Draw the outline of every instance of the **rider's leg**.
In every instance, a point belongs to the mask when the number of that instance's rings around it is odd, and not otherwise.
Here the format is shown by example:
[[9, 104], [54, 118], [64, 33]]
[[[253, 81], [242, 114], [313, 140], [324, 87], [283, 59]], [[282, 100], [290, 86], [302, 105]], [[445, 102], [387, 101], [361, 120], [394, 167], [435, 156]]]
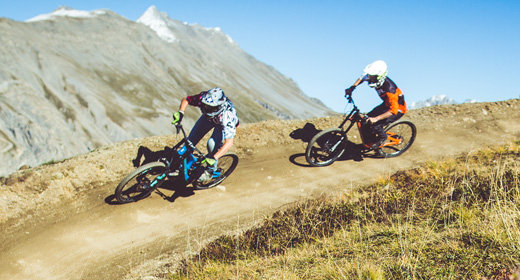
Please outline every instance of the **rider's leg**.
[[378, 141], [374, 144], [373, 148], [378, 148], [382, 145], [383, 145], [387, 138], [387, 135], [384, 128], [401, 118], [403, 114], [399, 112], [398, 114], [394, 115], [391, 116], [387, 118], [377, 122], [373, 127], [376, 132], [378, 135]]
[[207, 156], [209, 156], [213, 157], [216, 152], [222, 147], [223, 139], [223, 129], [220, 127], [215, 127], [211, 136], [209, 140], [208, 141], [208, 152]]
[[[188, 137], [188, 141], [189, 140], [195, 145], [213, 128], [214, 124], [213, 124], [204, 118], [204, 116], [201, 116], [197, 121], [193, 127]], [[183, 155], [187, 150], [186, 145], [184, 145], [176, 152], [180, 155]], [[168, 174], [168, 175], [173, 177], [174, 176], [178, 176], [179, 172], [179, 170], [175, 170]]]
[[[211, 136], [208, 140], [208, 153], [205, 157], [213, 157], [216, 152], [222, 147], [223, 135], [223, 130], [221, 127], [217, 126], [218, 127], [215, 127]], [[211, 179], [213, 175], [214, 177], [214, 172], [217, 171], [218, 159], [216, 159], [215, 163], [207, 168], [204, 172], [199, 178], [198, 181], [202, 182]]]
[[[385, 127], [399, 119], [404, 115], [400, 112], [397, 114], [381, 120], [372, 125], [373, 130], [377, 135], [377, 141], [373, 144], [372, 148], [376, 149], [380, 147], [387, 139], [387, 135], [385, 131]], [[388, 111], [388, 109], [383, 103], [376, 107], [370, 112], [367, 115], [370, 117], [374, 117], [382, 114]]]
[[[201, 116], [197, 121], [190, 132], [188, 139], [189, 140], [195, 145], [197, 145], [200, 140], [212, 129], [215, 125], [209, 121], [203, 116]], [[186, 147], [184, 146], [179, 149], [178, 153], [182, 155], [186, 151]]]
[[[213, 157], [216, 152], [222, 147], [223, 137], [223, 130], [221, 127], [217, 126], [218, 127], [215, 127], [211, 136], [208, 141], [208, 153], [205, 157]], [[209, 166], [208, 170], [212, 172], [216, 171], [218, 163], [218, 158], [214, 165], [210, 166]]]
[[[378, 147], [385, 141], [387, 137], [385, 131], [384, 132], [384, 127], [386, 123], [386, 119], [383, 119], [374, 124], [372, 124], [372, 131], [376, 134], [377, 138], [373, 146], [377, 146]], [[381, 104], [377, 106], [368, 113], [367, 114], [368, 117], [376, 117], [388, 111], [388, 109], [383, 102]]]

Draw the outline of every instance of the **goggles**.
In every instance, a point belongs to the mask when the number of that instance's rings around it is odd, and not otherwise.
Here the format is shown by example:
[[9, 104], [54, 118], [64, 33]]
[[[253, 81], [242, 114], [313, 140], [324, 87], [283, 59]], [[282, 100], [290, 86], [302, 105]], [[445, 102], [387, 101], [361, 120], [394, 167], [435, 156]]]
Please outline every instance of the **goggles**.
[[377, 83], [378, 81], [378, 76], [376, 75], [368, 75], [368, 82], [371, 83]]
[[221, 106], [209, 106], [211, 105], [204, 104], [204, 111], [207, 113], [214, 113], [218, 111], [219, 111], [220, 107]]

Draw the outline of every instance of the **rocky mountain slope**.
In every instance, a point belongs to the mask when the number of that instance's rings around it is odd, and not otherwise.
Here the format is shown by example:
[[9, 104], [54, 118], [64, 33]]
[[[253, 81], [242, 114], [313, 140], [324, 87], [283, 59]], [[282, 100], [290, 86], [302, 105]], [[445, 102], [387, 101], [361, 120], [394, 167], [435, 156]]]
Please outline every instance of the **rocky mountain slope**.
[[[171, 133], [170, 120], [172, 112], [178, 108], [181, 97], [217, 86], [221, 87], [236, 105], [242, 123], [273, 119], [295, 119], [330, 115], [331, 110], [318, 101], [307, 97], [292, 80], [243, 51], [230, 37], [217, 28], [209, 28], [181, 23], [150, 7], [136, 23], [107, 10], [98, 10], [90, 12], [61, 8], [48, 15], [41, 15], [24, 23], [0, 17], [0, 150], [3, 159], [0, 163], [0, 176], [11, 173], [23, 165], [33, 166], [50, 161], [63, 159], [123, 140]], [[199, 114], [197, 109], [187, 111], [187, 124], [193, 123]]]

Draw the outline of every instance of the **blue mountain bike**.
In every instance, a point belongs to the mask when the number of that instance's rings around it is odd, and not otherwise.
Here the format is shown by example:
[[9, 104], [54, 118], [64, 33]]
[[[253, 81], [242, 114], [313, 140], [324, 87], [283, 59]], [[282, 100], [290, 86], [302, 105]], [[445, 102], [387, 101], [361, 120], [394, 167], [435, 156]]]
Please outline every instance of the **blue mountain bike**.
[[[186, 133], [181, 124], [176, 124], [177, 133], [182, 132], [183, 136], [182, 140], [174, 146], [168, 154], [156, 161], [145, 164], [137, 168], [130, 173], [120, 182], [115, 191], [116, 200], [120, 203], [124, 203], [135, 202], [148, 196], [164, 182], [173, 177], [180, 179], [186, 185], [191, 183], [195, 189], [200, 190], [215, 187], [225, 180], [234, 170], [238, 164], [239, 159], [237, 155], [233, 153], [228, 153], [219, 158], [217, 169], [211, 169], [201, 164], [206, 157], [192, 142], [187, 139]], [[210, 172], [210, 176], [201, 176], [206, 172]], [[182, 147], [183, 152], [179, 152]]]

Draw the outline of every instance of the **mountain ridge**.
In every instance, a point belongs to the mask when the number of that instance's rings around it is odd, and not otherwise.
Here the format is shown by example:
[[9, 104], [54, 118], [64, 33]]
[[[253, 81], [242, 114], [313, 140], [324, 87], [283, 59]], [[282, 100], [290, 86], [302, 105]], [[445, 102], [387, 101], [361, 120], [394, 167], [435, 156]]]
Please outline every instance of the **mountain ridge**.
[[[408, 105], [409, 109], [416, 109], [420, 108], [433, 106], [438, 105], [459, 104], [460, 104], [453, 99], [447, 96], [447, 95], [442, 94], [440, 95], [435, 95], [430, 98], [423, 101], [420, 101], [412, 102]], [[479, 102], [476, 100], [468, 99], [463, 102], [464, 103], [474, 103]]]
[[[0, 82], [0, 149], [5, 160], [0, 165], [0, 175], [8, 174], [23, 165], [33, 166], [49, 161], [56, 161], [93, 150], [104, 145], [135, 138], [173, 133], [169, 126], [171, 115], [177, 109], [183, 96], [195, 94], [216, 86], [221, 87], [235, 104], [242, 124], [271, 119], [299, 119], [334, 114], [331, 109], [304, 94], [294, 81], [245, 52], [225, 34], [219, 30], [184, 24], [168, 17], [168, 27], [178, 40], [171, 44], [159, 37], [156, 32], [144, 24], [132, 21], [108, 10], [85, 12], [63, 7], [47, 15], [41, 15], [22, 23], [5, 18], [0, 19]], [[192, 125], [201, 113], [192, 107], [186, 113], [185, 123]]]

